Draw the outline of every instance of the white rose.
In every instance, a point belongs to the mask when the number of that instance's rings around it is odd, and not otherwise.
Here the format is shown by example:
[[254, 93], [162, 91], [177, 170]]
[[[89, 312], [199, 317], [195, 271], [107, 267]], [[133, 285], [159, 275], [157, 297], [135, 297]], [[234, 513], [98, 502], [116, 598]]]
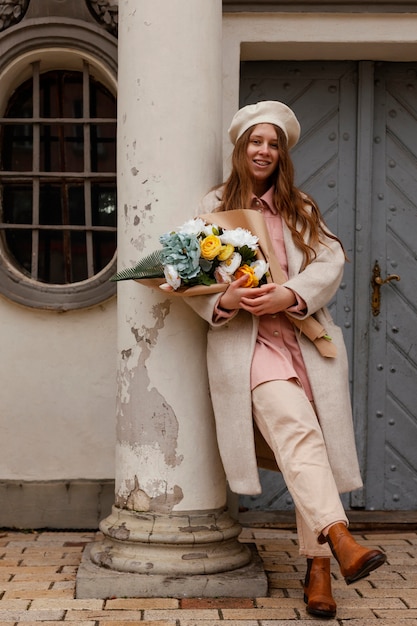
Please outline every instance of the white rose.
[[179, 288], [181, 284], [181, 279], [176, 269], [173, 265], [168, 264], [164, 266], [164, 272], [165, 278], [168, 284], [175, 290]]
[[219, 284], [230, 283], [232, 282], [232, 275], [225, 271], [225, 268], [220, 265], [215, 269], [214, 273], [214, 277]]
[[260, 280], [261, 280], [264, 275], [265, 275], [269, 268], [269, 264], [265, 261], [263, 260], [257, 260], [253, 262], [252, 261], [251, 266], [254, 270], [255, 275], [259, 281]]
[[220, 263], [218, 267], [222, 267], [223, 271], [230, 275], [234, 274], [235, 271], [240, 267], [242, 260], [241, 254], [234, 252], [225, 262]]
[[242, 228], [236, 228], [238, 229], [228, 230], [224, 231], [220, 238], [223, 244], [229, 243], [238, 248], [245, 246], [246, 244], [250, 249], [255, 250], [258, 248], [258, 237], [255, 236], [247, 230]]
[[204, 225], [204, 227], [202, 230], [205, 236], [209, 236], [214, 235], [212, 234], [218, 235], [219, 231], [219, 229], [217, 225], [215, 224], [206, 224], [208, 225]]
[[199, 218], [189, 220], [177, 229], [178, 233], [198, 236], [200, 233], [204, 232], [205, 226], [205, 221]]

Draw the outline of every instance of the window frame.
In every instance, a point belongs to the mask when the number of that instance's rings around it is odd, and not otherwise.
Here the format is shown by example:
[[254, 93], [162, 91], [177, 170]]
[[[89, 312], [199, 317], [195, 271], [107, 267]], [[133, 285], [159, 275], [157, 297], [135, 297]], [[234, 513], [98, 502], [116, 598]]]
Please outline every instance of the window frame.
[[[117, 97], [117, 39], [94, 25], [87, 23], [67, 24], [73, 20], [59, 19], [54, 24], [33, 24], [29, 27], [18, 26], [1, 39], [0, 44], [4, 44], [5, 55], [0, 55], [0, 116], [4, 115], [5, 109], [13, 91], [30, 78], [33, 64], [37, 64], [41, 73], [51, 70], [83, 71], [87, 64], [91, 75]], [[117, 250], [109, 264], [99, 272], [83, 281], [65, 284], [51, 284], [38, 281], [21, 272], [8, 256], [3, 233], [1, 228], [0, 233], [0, 293], [8, 299], [24, 306], [49, 310], [64, 311], [94, 306], [102, 303], [114, 297], [116, 293], [116, 284], [110, 281], [111, 276], [115, 273]]]

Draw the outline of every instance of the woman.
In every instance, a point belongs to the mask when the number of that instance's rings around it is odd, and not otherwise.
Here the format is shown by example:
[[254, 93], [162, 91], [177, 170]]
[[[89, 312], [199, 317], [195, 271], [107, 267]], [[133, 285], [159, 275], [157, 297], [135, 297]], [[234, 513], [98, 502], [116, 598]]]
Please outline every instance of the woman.
[[[283, 102], [267, 101], [241, 108], [233, 119], [228, 133], [234, 146], [231, 173], [226, 183], [206, 196], [202, 206], [203, 212], [215, 212], [212, 220], [222, 226], [227, 225], [227, 211], [239, 209], [261, 212], [270, 241], [260, 240], [261, 248], [270, 246], [281, 268], [270, 267], [272, 281], [257, 288], [245, 288], [246, 276], [233, 281], [222, 294], [186, 298], [188, 304], [209, 323], [207, 357], [210, 386], [220, 452], [231, 489], [237, 493], [256, 494], [261, 491], [257, 469], [254, 430], [259, 431], [271, 450], [295, 503], [300, 552], [308, 558], [304, 592], [308, 613], [330, 619], [336, 615], [336, 604], [332, 596], [330, 577], [330, 554], [334, 555], [348, 584], [366, 576], [386, 561], [385, 555], [378, 550], [369, 550], [357, 544], [347, 529], [348, 521], [338, 494], [362, 487], [355, 446], [349, 395], [347, 358], [341, 331], [334, 324], [325, 306], [335, 293], [342, 278], [345, 256], [341, 241], [328, 231], [314, 202], [295, 187], [293, 166], [288, 151], [298, 142], [300, 127], [294, 114]], [[290, 319], [312, 322], [311, 316], [323, 326], [326, 340], [333, 350], [323, 356], [313, 341], [294, 327]]]

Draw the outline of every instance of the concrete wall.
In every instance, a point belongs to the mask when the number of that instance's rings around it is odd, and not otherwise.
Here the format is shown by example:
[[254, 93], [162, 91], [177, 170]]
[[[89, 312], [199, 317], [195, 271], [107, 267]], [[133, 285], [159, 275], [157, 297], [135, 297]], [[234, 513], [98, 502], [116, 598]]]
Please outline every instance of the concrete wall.
[[57, 313], [28, 309], [0, 299], [0, 341], [2, 357], [0, 361], [1, 399], [0, 424], [1, 440], [0, 479], [29, 481], [38, 480], [59, 480], [112, 478], [114, 474], [114, 461], [115, 430], [114, 426], [115, 404], [116, 300], [91, 309], [75, 312]]
[[113, 501], [114, 451], [115, 447], [116, 345], [116, 300], [88, 310], [63, 313], [44, 312], [25, 308], [0, 298], [0, 383], [0, 527], [96, 527], [99, 521], [108, 512]]

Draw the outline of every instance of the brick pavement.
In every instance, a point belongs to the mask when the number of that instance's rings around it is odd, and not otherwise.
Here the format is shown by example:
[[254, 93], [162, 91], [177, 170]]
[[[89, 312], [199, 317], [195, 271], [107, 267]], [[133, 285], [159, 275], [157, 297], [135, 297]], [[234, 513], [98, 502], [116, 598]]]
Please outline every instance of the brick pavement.
[[335, 623], [341, 626], [396, 626], [417, 624], [417, 531], [385, 532], [374, 533], [363, 531], [354, 533], [360, 542], [371, 547], [375, 546], [387, 550], [388, 564], [352, 586], [346, 586], [334, 562], [332, 570], [334, 578], [333, 589], [338, 606], [337, 619], [328, 621], [314, 618], [306, 613], [302, 595], [302, 582], [305, 570], [305, 560], [299, 557], [294, 531], [260, 528], [244, 528], [241, 537], [244, 542], [256, 543], [268, 576], [270, 585], [269, 598], [215, 598], [211, 599], [179, 598], [74, 599], [76, 573], [85, 545], [99, 537], [99, 532], [38, 532], [0, 531], [0, 626], [34, 626], [41, 623], [45, 626], [56, 626], [64, 622], [80, 626], [203, 626], [253, 626], [318, 625]]

